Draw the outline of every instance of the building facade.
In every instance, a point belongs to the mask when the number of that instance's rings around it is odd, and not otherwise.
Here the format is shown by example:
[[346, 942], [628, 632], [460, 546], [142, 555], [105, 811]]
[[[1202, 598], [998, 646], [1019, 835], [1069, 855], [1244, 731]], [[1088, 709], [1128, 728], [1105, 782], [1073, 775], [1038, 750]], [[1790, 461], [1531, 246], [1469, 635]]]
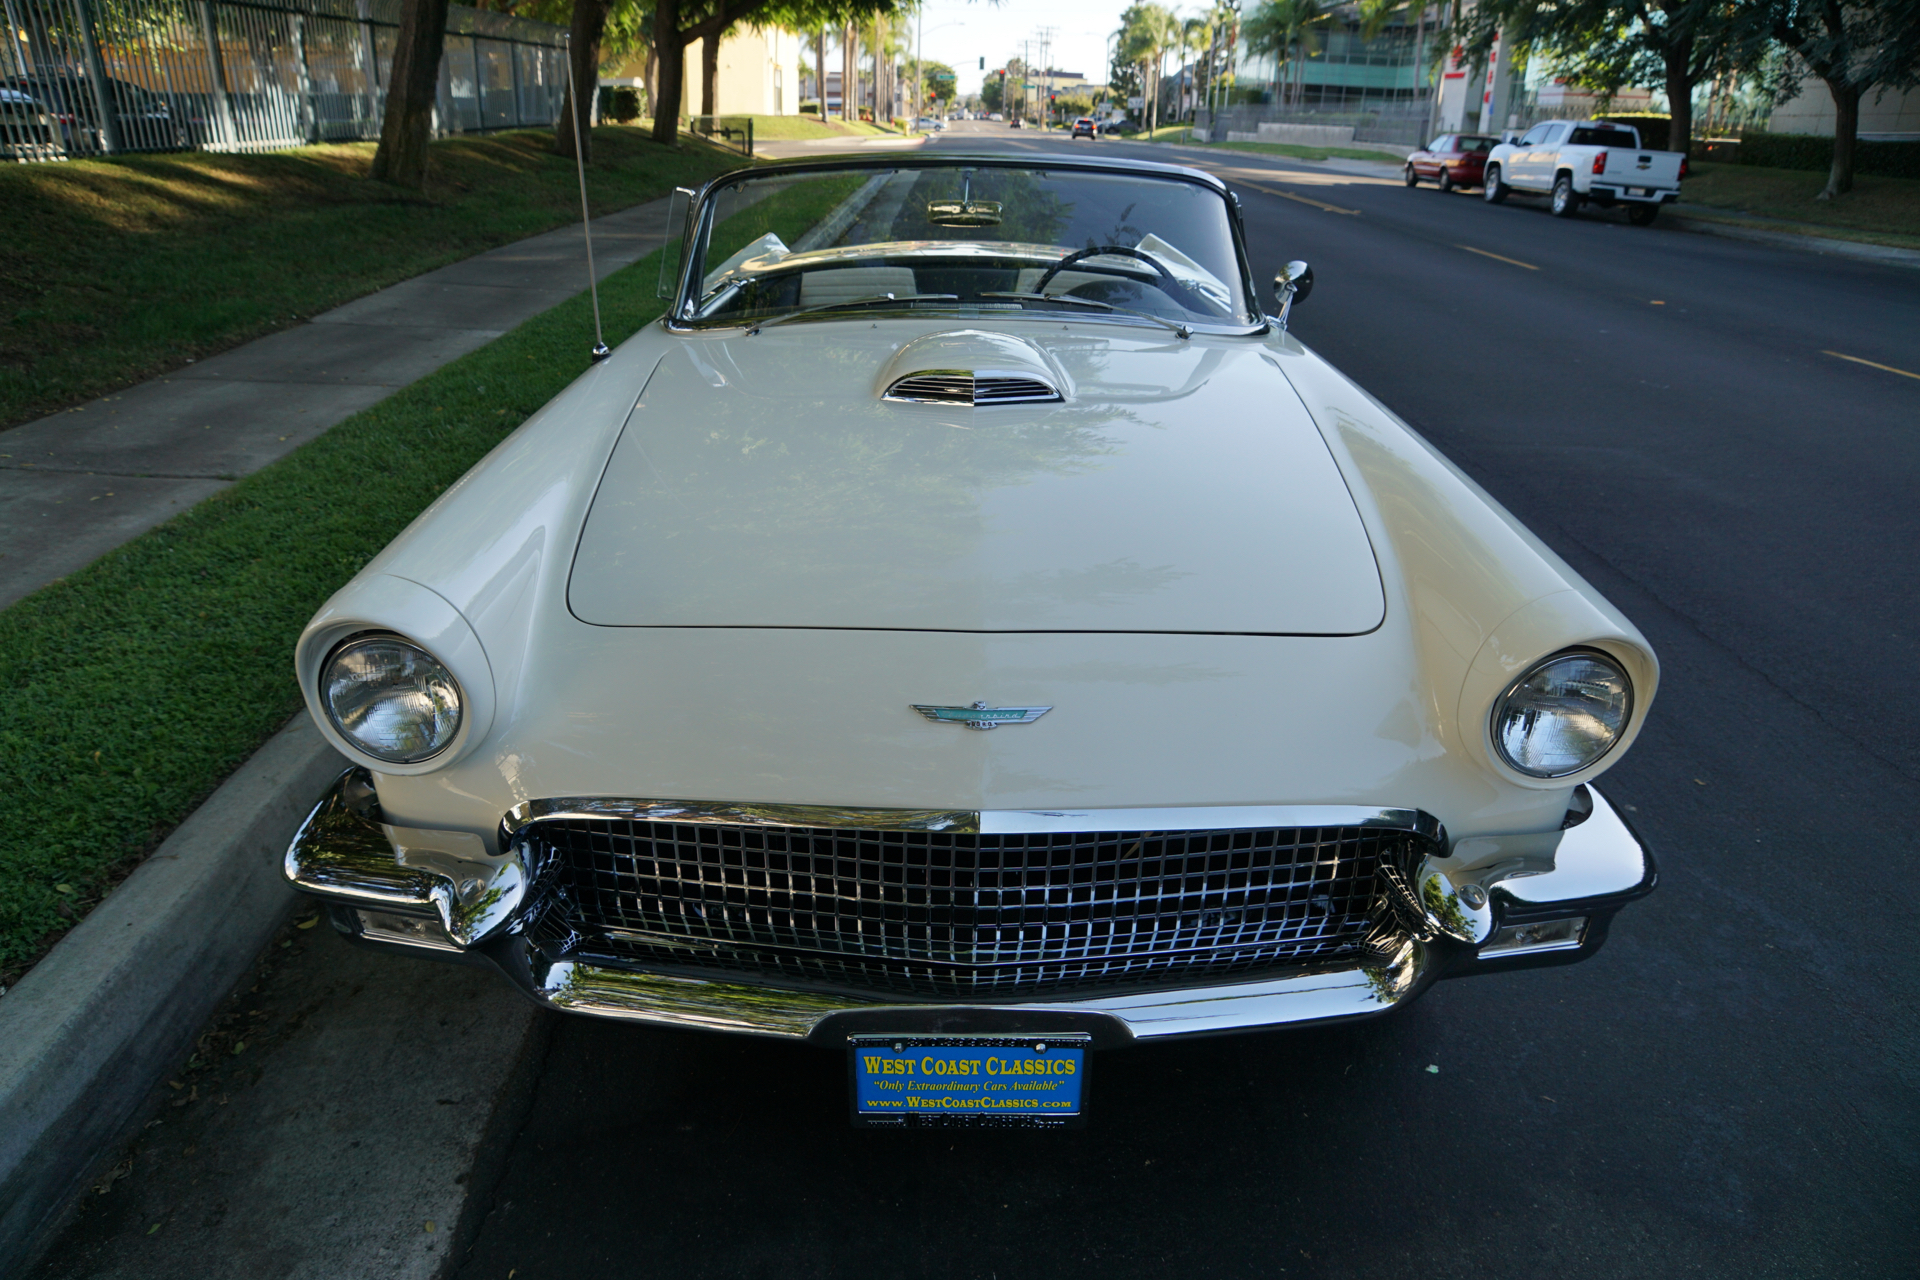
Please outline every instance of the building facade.
[[[782, 28], [736, 29], [719, 39], [714, 115], [790, 115], [798, 113], [802, 87], [800, 70], [801, 38]], [[701, 77], [705, 42], [693, 42], [685, 51], [681, 115], [702, 115]], [[632, 59], [618, 66], [602, 70], [601, 85], [646, 86], [644, 60]]]
[[[1920, 141], [1920, 91], [1888, 91], [1876, 100], [1874, 89], [1862, 97], [1859, 116], [1859, 138], [1869, 141]], [[1768, 132], [1831, 136], [1835, 128], [1835, 109], [1831, 95], [1824, 82], [1809, 75], [1802, 82], [1796, 96], [1774, 107], [1767, 128]]]

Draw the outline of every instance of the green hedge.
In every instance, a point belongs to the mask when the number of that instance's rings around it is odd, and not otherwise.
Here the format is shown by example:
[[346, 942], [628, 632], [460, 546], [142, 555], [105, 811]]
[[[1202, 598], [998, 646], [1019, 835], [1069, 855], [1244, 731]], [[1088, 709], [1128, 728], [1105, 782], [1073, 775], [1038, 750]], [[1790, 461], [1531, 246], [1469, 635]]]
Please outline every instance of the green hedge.
[[[1742, 164], [1795, 170], [1826, 171], [1831, 167], [1834, 141], [1831, 136], [1770, 133], [1743, 133], [1735, 158]], [[1856, 144], [1856, 173], [1920, 180], [1920, 142], [1895, 142], [1861, 141]]]

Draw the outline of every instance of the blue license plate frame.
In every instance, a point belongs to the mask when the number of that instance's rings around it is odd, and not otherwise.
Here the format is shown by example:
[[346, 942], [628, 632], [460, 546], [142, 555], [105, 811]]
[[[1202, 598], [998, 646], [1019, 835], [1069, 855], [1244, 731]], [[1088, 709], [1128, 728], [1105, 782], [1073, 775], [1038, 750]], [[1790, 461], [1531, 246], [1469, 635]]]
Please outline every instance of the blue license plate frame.
[[1087, 1066], [1092, 1037], [1073, 1033], [1024, 1036], [861, 1035], [849, 1037], [849, 1106], [855, 1128], [981, 1128], [1070, 1129], [1085, 1127], [1087, 1105]]

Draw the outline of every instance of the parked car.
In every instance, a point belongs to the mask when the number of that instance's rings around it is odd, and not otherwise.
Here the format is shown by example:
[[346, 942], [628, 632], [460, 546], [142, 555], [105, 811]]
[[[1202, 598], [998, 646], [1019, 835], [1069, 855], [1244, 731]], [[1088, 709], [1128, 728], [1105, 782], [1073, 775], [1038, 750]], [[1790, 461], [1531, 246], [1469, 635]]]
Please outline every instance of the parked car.
[[1624, 204], [1631, 222], [1643, 226], [1654, 222], [1661, 205], [1678, 200], [1685, 162], [1682, 153], [1642, 149], [1638, 133], [1632, 126], [1600, 121], [1545, 121], [1532, 127], [1517, 142], [1497, 144], [1486, 157], [1483, 195], [1489, 203], [1502, 203], [1511, 192], [1547, 195], [1554, 216], [1569, 217], [1588, 201], [1608, 208]]
[[12, 88], [0, 88], [0, 157], [17, 160], [31, 160], [55, 158], [65, 154], [61, 132], [45, 106], [28, 93]]
[[1079, 117], [1072, 123], [1070, 140], [1084, 137], [1097, 140], [1097, 127], [1093, 119], [1089, 117]]
[[[70, 154], [98, 154], [104, 150], [104, 135], [98, 102], [90, 82], [81, 73], [55, 71], [8, 77], [0, 81], [0, 87], [29, 95], [42, 105], [60, 132], [61, 144]], [[109, 77], [105, 82], [122, 144], [127, 150], [167, 150], [194, 144], [188, 127], [177, 120], [167, 99], [126, 81]]]
[[856, 1123], [1011, 1119], [1050, 1127], [1078, 1118], [1090, 1050], [1156, 1039], [1367, 1017], [1405, 1005], [1438, 979], [1582, 960], [1600, 947], [1615, 912], [1654, 885], [1649, 855], [1594, 780], [1622, 757], [1645, 721], [1659, 675], [1652, 647], [1621, 613], [1415, 433], [1286, 330], [1314, 278], [1292, 262], [1260, 305], [1232, 192], [1199, 170], [1090, 157], [921, 153], [741, 169], [698, 193], [667, 311], [516, 430], [331, 598], [300, 635], [293, 664], [316, 725], [351, 762], [291, 843], [285, 871], [353, 939], [389, 950], [494, 966], [537, 1002], [571, 1013], [809, 1041], [848, 1054]]
[[1408, 155], [1403, 178], [1409, 188], [1424, 180], [1435, 182], [1444, 193], [1457, 187], [1478, 187], [1482, 184], [1484, 163], [1487, 154], [1498, 141], [1492, 136], [1460, 134], [1446, 134], [1436, 138], [1425, 148]]
[[1001, 122], [1004, 118], [1003, 114], [998, 112], [988, 114], [986, 118], [992, 122]]

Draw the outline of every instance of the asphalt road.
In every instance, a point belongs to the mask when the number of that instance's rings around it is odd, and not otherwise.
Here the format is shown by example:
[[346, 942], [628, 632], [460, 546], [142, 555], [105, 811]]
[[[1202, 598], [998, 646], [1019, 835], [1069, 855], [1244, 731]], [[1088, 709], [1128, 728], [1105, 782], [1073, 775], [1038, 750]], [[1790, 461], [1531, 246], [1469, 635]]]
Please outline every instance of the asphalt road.
[[[1920, 974], [1904, 936], [1920, 913], [1913, 881], [1920, 793], [1920, 588], [1920, 380], [1837, 359], [1828, 350], [1920, 373], [1920, 272], [1793, 253], [1595, 214], [1564, 222], [1521, 200], [1500, 208], [1383, 178], [1235, 157], [1259, 279], [1294, 257], [1315, 265], [1316, 292], [1296, 313], [1294, 331], [1452, 456], [1638, 622], [1666, 664], [1661, 700], [1637, 748], [1608, 779], [1662, 859], [1661, 889], [1619, 919], [1607, 950], [1587, 965], [1445, 983], [1400, 1015], [1366, 1024], [1134, 1049], [1095, 1059], [1091, 1127], [1070, 1135], [866, 1133], [845, 1126], [843, 1062], [813, 1050], [575, 1020], [557, 1022], [537, 1086], [461, 1278], [569, 1276], [1057, 1276], [1912, 1275], [1920, 1265]], [[1059, 141], [958, 129], [935, 143], [1047, 148]]]
[[[164, 1112], [121, 1191], [95, 1198], [44, 1277], [431, 1274], [444, 1239], [461, 1280], [857, 1276], [1010, 1280], [1062, 1276], [1908, 1276], [1920, 1273], [1920, 974], [1904, 935], [1920, 916], [1914, 814], [1920, 811], [1920, 555], [1920, 380], [1858, 361], [1920, 373], [1920, 271], [1774, 249], [1598, 215], [1555, 221], [1539, 205], [1404, 189], [1389, 170], [1349, 171], [1228, 153], [1219, 162], [1241, 193], [1260, 279], [1293, 257], [1313, 263], [1317, 286], [1292, 328], [1472, 474], [1643, 627], [1665, 664], [1660, 700], [1638, 745], [1605, 779], [1661, 859], [1661, 888], [1618, 918], [1606, 949], [1588, 964], [1443, 983], [1406, 1010], [1369, 1023], [1129, 1049], [1093, 1059], [1090, 1127], [1068, 1134], [854, 1132], [846, 1125], [844, 1060], [812, 1049], [554, 1016], [526, 1040], [523, 1073], [494, 1067], [498, 1104], [426, 1075], [475, 1052], [417, 1011], [480, 998], [466, 972], [395, 960], [382, 1018], [352, 1008], [373, 967], [313, 933], [269, 996], [291, 1010], [280, 1059], [259, 1051], [273, 1092], [232, 1096], [278, 1139], [242, 1144], [217, 1106]], [[272, 1168], [357, 1148], [369, 1113], [392, 1128], [376, 1169], [472, 1190], [458, 1230], [412, 1225], [412, 1264], [397, 1246], [344, 1272], [300, 1238], [430, 1215], [379, 1182], [349, 1210]], [[471, 1144], [408, 1118], [422, 1089], [489, 1120]], [[961, 126], [933, 144], [1052, 150], [1065, 140]], [[327, 1045], [344, 1069], [333, 1102], [308, 1067]], [[162, 1263], [160, 1225], [204, 1243]], [[1079, 143], [1159, 160], [1169, 148]]]

